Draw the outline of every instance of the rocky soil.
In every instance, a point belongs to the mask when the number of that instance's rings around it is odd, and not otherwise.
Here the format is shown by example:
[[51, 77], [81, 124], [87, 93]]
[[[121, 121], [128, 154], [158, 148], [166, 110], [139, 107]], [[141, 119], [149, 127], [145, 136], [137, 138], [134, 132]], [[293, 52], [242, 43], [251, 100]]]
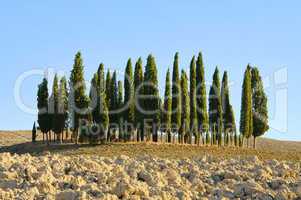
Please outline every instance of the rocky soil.
[[32, 156], [28, 154], [21, 155], [6, 153], [0, 153], [0, 199], [55, 199], [59, 200], [86, 199], [104, 199], [108, 200], [121, 199], [164, 199], [168, 200], [177, 199], [187, 200], [192, 199], [296, 199], [301, 198], [301, 187], [300, 166], [298, 162], [270, 160], [262, 161], [255, 156], [248, 158], [232, 158], [225, 159], [209, 156], [192, 159], [178, 159], [158, 158], [146, 155], [135, 157], [120, 156], [112, 158], [89, 155], [65, 156], [58, 154], [46, 154], [38, 156]]

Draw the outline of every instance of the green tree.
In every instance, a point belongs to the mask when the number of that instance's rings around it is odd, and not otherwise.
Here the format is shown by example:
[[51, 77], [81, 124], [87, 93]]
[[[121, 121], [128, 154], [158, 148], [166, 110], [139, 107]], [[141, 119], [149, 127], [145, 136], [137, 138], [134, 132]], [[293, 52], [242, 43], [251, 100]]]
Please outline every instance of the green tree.
[[173, 69], [172, 82], [172, 127], [174, 132], [178, 132], [181, 125], [181, 90], [179, 74], [179, 53], [177, 52], [174, 57]]
[[35, 122], [34, 122], [32, 130], [32, 141], [33, 143], [36, 142], [36, 127]]
[[247, 138], [247, 140], [249, 139], [253, 132], [253, 126], [252, 107], [252, 96], [251, 77], [251, 69], [250, 65], [248, 65], [246, 70], [245, 70], [243, 83], [242, 88], [241, 106], [240, 119], [240, 131], [243, 137], [243, 138]]
[[98, 73], [95, 73], [92, 78], [91, 83], [90, 91], [89, 95], [91, 102], [90, 101], [91, 105], [90, 106], [92, 110], [92, 119], [93, 123], [97, 123], [98, 121], [99, 114], [98, 109], [99, 109], [98, 100], [99, 93], [98, 80]]
[[197, 117], [196, 98], [196, 67], [195, 56], [193, 56], [193, 57], [190, 64], [190, 133], [189, 142], [192, 143], [192, 134], [194, 134], [195, 138], [195, 143], [198, 144], [199, 144], [200, 137], [198, 133], [198, 122]]
[[68, 128], [68, 126], [66, 126], [68, 119], [68, 95], [67, 82], [65, 77], [63, 77], [60, 79], [59, 90], [58, 107], [59, 121], [59, 129], [61, 140], [63, 140], [63, 132], [65, 128]]
[[135, 118], [134, 95], [134, 86], [133, 79], [132, 64], [131, 59], [128, 59], [125, 71], [124, 86], [124, 104], [126, 108], [124, 114], [124, 118], [128, 125], [125, 131], [126, 131], [126, 140], [129, 141], [131, 137], [134, 130], [134, 126], [133, 128]]
[[85, 91], [86, 89], [84, 77], [84, 66], [80, 51], [75, 56], [73, 67], [70, 78], [70, 88], [71, 102], [71, 106], [70, 108], [72, 113], [73, 121], [73, 137], [75, 140], [76, 145], [78, 141], [80, 123], [87, 120], [87, 115], [89, 112], [89, 98], [86, 96]]
[[259, 72], [258, 68], [254, 67], [251, 72], [252, 74], [251, 82], [252, 90], [252, 98], [253, 108], [252, 112], [253, 116], [253, 130], [252, 134], [254, 138], [253, 148], [254, 147], [255, 149], [256, 145], [256, 137], [258, 137], [262, 135], [269, 129], [268, 120], [268, 119], [267, 97], [264, 91], [263, 83]]
[[222, 111], [221, 99], [220, 90], [221, 92], [220, 86], [219, 71], [217, 67], [216, 68], [213, 77], [213, 81], [212, 85], [210, 89], [209, 98], [209, 119], [211, 131], [213, 132], [213, 144], [217, 144], [216, 143], [215, 139], [217, 139], [218, 145], [220, 146], [222, 142], [222, 120], [223, 122]]
[[222, 81], [221, 96], [222, 104], [223, 118], [224, 136], [224, 141], [225, 145], [228, 145], [229, 143], [230, 138], [230, 134], [232, 134], [233, 126], [233, 118], [234, 118], [233, 114], [233, 110], [232, 106], [230, 102], [230, 98], [228, 82], [228, 75], [226, 70], [223, 75]]
[[172, 101], [171, 96], [171, 92], [170, 75], [170, 71], [168, 68], [166, 76], [165, 87], [164, 102], [162, 112], [162, 128], [163, 126], [162, 132], [163, 130], [166, 134], [167, 132], [167, 142], [170, 143], [171, 141], [171, 105]]
[[123, 88], [122, 81], [118, 81], [118, 99], [117, 97], [118, 110], [117, 117], [119, 125], [119, 140], [123, 140], [123, 136], [122, 125], [124, 115], [122, 111], [123, 105], [124, 105], [123, 100]]
[[48, 95], [49, 97], [48, 88], [48, 82], [46, 78], [44, 78], [42, 82], [38, 86], [37, 98], [38, 116], [38, 121], [40, 129], [43, 134], [43, 142], [44, 140], [44, 136], [46, 133], [46, 139], [48, 145], [48, 132], [50, 131], [51, 127], [49, 123], [48, 106]]
[[111, 91], [111, 74], [109, 70], [108, 69], [106, 76], [105, 85], [106, 101], [108, 108], [110, 108], [110, 101], [111, 93], [110, 95]]
[[98, 105], [97, 107], [99, 114], [97, 122], [100, 127], [100, 138], [101, 142], [106, 142], [104, 141], [108, 140], [108, 136], [109, 116], [108, 109], [107, 105], [106, 98], [104, 75], [104, 68], [103, 64], [100, 64], [98, 71]]
[[52, 94], [50, 98], [50, 107], [52, 119], [52, 131], [57, 135], [57, 139], [60, 132], [60, 120], [58, 108], [59, 100], [59, 91], [58, 78], [56, 73], [53, 81]]
[[143, 112], [142, 114], [141, 109], [143, 106], [143, 100], [140, 98], [143, 93], [143, 89], [142, 85], [143, 81], [143, 66], [141, 57], [139, 57], [139, 58], [135, 65], [134, 78], [134, 88], [135, 94], [134, 92], [135, 99], [134, 97], [135, 105], [135, 126], [137, 130], [137, 141], [145, 139], [142, 136], [142, 132], [143, 132], [142, 128], [143, 120]]
[[182, 69], [181, 76], [181, 90], [182, 90], [181, 94], [182, 112], [181, 120], [180, 137], [180, 143], [187, 143], [188, 139], [189, 141], [190, 118], [190, 105], [188, 87], [188, 79], [185, 71], [183, 70]]
[[202, 136], [206, 134], [206, 143], [208, 144], [207, 142], [210, 141], [208, 129], [209, 123], [208, 118], [207, 105], [206, 100], [207, 102], [206, 92], [205, 77], [204, 70], [204, 66], [203, 62], [202, 53], [200, 52], [197, 59], [196, 64], [196, 81], [197, 85], [196, 90], [196, 96], [197, 110], [198, 126]]
[[154, 142], [158, 142], [158, 131], [160, 119], [160, 100], [158, 87], [157, 70], [155, 59], [152, 55], [149, 55], [147, 59], [147, 63], [145, 68], [144, 83], [144, 94], [148, 98], [144, 100], [144, 111], [146, 111], [144, 118], [149, 121], [151, 121], [151, 130]]
[[118, 118], [118, 114], [117, 112], [119, 108], [118, 101], [118, 92], [117, 79], [117, 75], [116, 71], [114, 71], [110, 84], [110, 99], [109, 112], [110, 110], [109, 116], [111, 117], [109, 117], [111, 125], [111, 129], [112, 127], [115, 134], [116, 131], [116, 129], [118, 122], [119, 124]]
[[235, 139], [236, 137], [237, 139], [237, 132], [236, 127], [235, 116], [232, 105], [230, 108], [230, 115], [228, 116], [231, 122], [229, 125], [231, 125], [231, 127], [228, 126], [228, 130], [229, 130], [231, 134], [231, 139], [232, 137], [231, 142], [232, 140], [231, 144], [233, 144], [233, 142]]

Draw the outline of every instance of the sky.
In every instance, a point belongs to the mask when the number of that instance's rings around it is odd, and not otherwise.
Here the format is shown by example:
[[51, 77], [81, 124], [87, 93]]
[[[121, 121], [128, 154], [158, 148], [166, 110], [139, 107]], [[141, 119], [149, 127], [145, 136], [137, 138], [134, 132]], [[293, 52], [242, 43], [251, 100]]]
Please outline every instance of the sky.
[[[159, 76], [160, 92], [163, 96], [164, 81], [167, 68], [172, 68], [173, 58], [176, 51], [180, 53], [180, 68], [188, 70], [191, 57], [202, 51], [205, 64], [206, 81], [210, 84], [215, 67], [218, 66], [221, 74], [227, 69], [231, 85], [230, 89], [231, 101], [235, 110], [237, 125], [239, 120], [242, 78], [244, 71], [248, 63], [259, 68], [263, 78], [269, 102], [269, 120], [270, 130], [266, 133], [267, 137], [286, 140], [301, 140], [300, 122], [299, 118], [301, 111], [300, 77], [301, 69], [298, 65], [300, 61], [301, 45], [301, 26], [300, 1], [257, 0], [249, 1], [229, 0], [225, 1], [207, 0], [200, 0], [182, 1], [178, 0], [124, 1], [60, 1], [56, 0], [48, 1], [29, 1], [7, 1], [1, 2], [0, 11], [0, 65], [2, 73], [0, 80], [0, 100], [1, 104], [0, 117], [0, 130], [18, 130], [31, 129], [33, 123], [37, 118], [36, 114], [24, 110], [24, 105], [31, 110], [36, 109], [36, 98], [37, 86], [43, 77], [42, 72], [47, 69], [51, 72], [64, 72], [69, 77], [75, 53], [80, 50], [84, 60], [86, 81], [90, 81], [92, 75], [97, 69], [100, 62], [105, 64], [106, 69], [117, 70], [121, 79], [128, 58], [132, 58], [134, 63], [140, 55], [144, 61], [149, 53], [155, 55]], [[32, 73], [39, 72], [35, 75], [27, 76]]]

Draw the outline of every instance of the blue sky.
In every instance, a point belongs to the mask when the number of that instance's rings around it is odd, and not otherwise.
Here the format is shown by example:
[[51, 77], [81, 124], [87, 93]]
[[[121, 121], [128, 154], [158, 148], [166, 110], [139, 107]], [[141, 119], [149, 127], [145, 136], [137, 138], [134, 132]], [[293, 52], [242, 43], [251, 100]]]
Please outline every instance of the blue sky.
[[[92, 75], [97, 69], [99, 63], [103, 62], [107, 68], [123, 71], [126, 61], [130, 57], [135, 61], [140, 55], [145, 60], [146, 56], [151, 52], [156, 58], [160, 79], [160, 85], [163, 89], [164, 78], [167, 68], [172, 66], [172, 60], [175, 52], [179, 51], [181, 68], [187, 69], [192, 56], [202, 50], [206, 69], [206, 80], [210, 82], [215, 66], [219, 66], [221, 72], [227, 69], [231, 83], [231, 99], [236, 112], [236, 120], [239, 121], [240, 101], [242, 76], [247, 63], [258, 66], [267, 86], [267, 91], [269, 99], [269, 109], [272, 129], [267, 133], [267, 137], [292, 140], [301, 140], [301, 135], [298, 118], [301, 112], [300, 103], [300, 61], [301, 43], [301, 16], [299, 10], [301, 6], [301, 1], [237, 1], [231, 0], [225, 1], [193, 0], [189, 1], [171, 0], [161, 1], [157, 0], [147, 1], [65, 1], [10, 1], [2, 2], [0, 8], [0, 50], [2, 75], [0, 81], [1, 110], [0, 119], [0, 129], [9, 130], [30, 129], [37, 116], [23, 112], [16, 103], [14, 97], [14, 88], [17, 78], [25, 71], [50, 68], [64, 71], [69, 75], [75, 53], [80, 49], [84, 59], [86, 80], [89, 81]], [[34, 76], [25, 80], [21, 88], [22, 98], [27, 105], [34, 108], [36, 104], [36, 95], [37, 85], [41, 80], [42, 76]], [[287, 71], [287, 81], [283, 73]]]

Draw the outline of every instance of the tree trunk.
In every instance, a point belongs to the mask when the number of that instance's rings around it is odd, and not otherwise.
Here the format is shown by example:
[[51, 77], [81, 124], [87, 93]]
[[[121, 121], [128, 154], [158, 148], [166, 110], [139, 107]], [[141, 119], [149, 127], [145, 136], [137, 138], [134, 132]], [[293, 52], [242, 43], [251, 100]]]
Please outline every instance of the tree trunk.
[[167, 132], [167, 142], [170, 143], [171, 143], [171, 133], [169, 129]]
[[47, 131], [46, 136], [46, 142], [48, 146], [49, 144], [49, 140], [48, 135], [49, 133]]
[[256, 137], [254, 135], [253, 148], [256, 149]]
[[45, 143], [45, 139], [44, 136], [45, 138], [45, 133], [41, 133], [43, 134], [43, 143]]
[[78, 143], [78, 129], [76, 129], [74, 133], [75, 133], [74, 136], [76, 146]]

